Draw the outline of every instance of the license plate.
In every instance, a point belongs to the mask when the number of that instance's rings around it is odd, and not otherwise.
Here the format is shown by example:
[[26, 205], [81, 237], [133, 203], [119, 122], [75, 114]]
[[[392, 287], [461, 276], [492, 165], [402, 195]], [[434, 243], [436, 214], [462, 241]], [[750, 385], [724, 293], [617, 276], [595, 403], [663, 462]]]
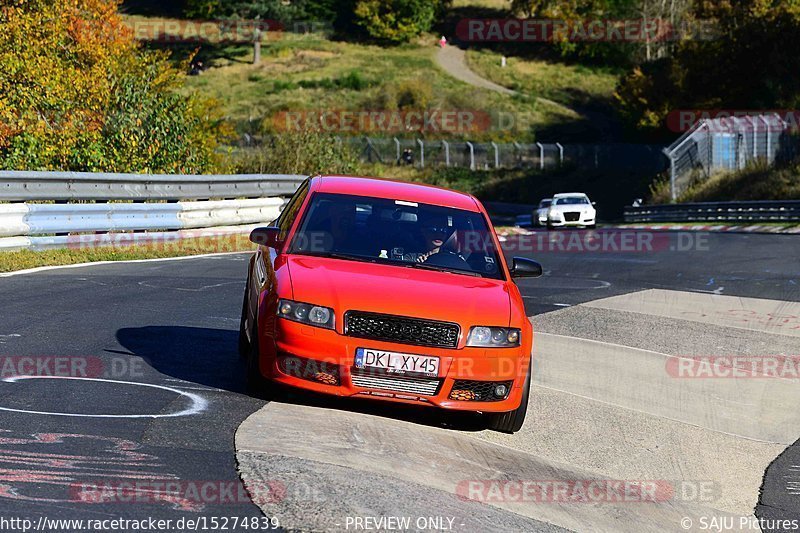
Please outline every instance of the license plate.
[[439, 370], [439, 357], [400, 353], [364, 348], [358, 348], [356, 351], [355, 364], [356, 368], [378, 368], [383, 369], [390, 373], [411, 373], [422, 374], [433, 377], [438, 376]]

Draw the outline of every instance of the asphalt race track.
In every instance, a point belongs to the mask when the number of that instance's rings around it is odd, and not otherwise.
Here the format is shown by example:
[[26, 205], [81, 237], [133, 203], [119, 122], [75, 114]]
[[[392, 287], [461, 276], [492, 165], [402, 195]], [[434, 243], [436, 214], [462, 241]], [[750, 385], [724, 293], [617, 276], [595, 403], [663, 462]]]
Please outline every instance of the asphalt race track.
[[[61, 268], [1, 277], [0, 354], [4, 363], [0, 385], [0, 506], [5, 517], [98, 519], [155, 517], [174, 520], [261, 516], [260, 507], [288, 528], [344, 529], [345, 510], [367, 514], [394, 504], [399, 512], [441, 513], [456, 516], [455, 530], [515, 529], [520, 530], [682, 530], [675, 519], [685, 513], [737, 516], [757, 511], [759, 518], [800, 516], [800, 446], [791, 446], [800, 436], [797, 383], [787, 379], [719, 380], [674, 380], [668, 375], [669, 359], [682, 356], [798, 354], [800, 331], [800, 249], [791, 235], [658, 234], [655, 249], [578, 251], [536, 243], [515, 243], [517, 253], [542, 261], [547, 275], [520, 283], [537, 334], [536, 375], [527, 423], [521, 432], [511, 436], [484, 431], [466, 419], [451, 425], [431, 413], [296, 397], [292, 403], [267, 404], [244, 394], [243, 368], [235, 350], [247, 254]], [[441, 454], [447, 471], [418, 473], [412, 461], [422, 439], [463, 452], [462, 459], [474, 462], [477, 480], [492, 477], [503, 464], [515, 478], [553, 479], [557, 476], [711, 482], [709, 499], [686, 498], [666, 506], [521, 505], [517, 502], [475, 503], [454, 497], [448, 482], [471, 479], [453, 454]], [[272, 497], [276, 480], [316, 484], [325, 500], [288, 501]], [[9, 379], [31, 361], [44, 366], [35, 379]], [[389, 497], [371, 507], [361, 505], [372, 489]], [[249, 435], [249, 447], [236, 456], [234, 436], [244, 422], [236, 441]], [[251, 493], [259, 498], [257, 507], [243, 491], [237, 461]], [[175, 499], [158, 487], [171, 482], [184, 496]], [[404, 471], [380, 457], [408, 457]], [[342, 452], [356, 433], [365, 440], [347, 454]], [[335, 428], [354, 427], [359, 431], [343, 435]], [[59, 378], [40, 376], [52, 367]], [[379, 447], [385, 454], [366, 454]]]

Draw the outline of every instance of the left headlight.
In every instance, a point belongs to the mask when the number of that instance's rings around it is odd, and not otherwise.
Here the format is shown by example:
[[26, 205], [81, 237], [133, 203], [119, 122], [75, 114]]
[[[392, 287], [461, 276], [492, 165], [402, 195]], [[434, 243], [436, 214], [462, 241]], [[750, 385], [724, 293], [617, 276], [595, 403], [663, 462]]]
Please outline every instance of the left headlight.
[[520, 346], [520, 330], [515, 328], [508, 328], [481, 326], [473, 326], [470, 330], [466, 345], [470, 347], [515, 347]]
[[319, 327], [330, 329], [334, 329], [334, 314], [333, 309], [326, 307], [284, 299], [280, 299], [278, 303], [277, 314], [279, 317], [309, 325]]

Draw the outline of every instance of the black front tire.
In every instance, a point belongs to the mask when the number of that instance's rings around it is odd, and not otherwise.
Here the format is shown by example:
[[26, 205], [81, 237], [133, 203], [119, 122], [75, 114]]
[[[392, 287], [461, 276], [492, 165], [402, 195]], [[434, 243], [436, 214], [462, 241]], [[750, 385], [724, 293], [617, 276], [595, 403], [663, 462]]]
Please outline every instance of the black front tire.
[[520, 430], [525, 420], [528, 406], [531, 378], [531, 366], [530, 364], [523, 387], [521, 402], [519, 407], [513, 411], [501, 413], [495, 413], [490, 415], [489, 428], [495, 431], [512, 434]]
[[265, 400], [270, 400], [274, 399], [274, 387], [273, 383], [262, 375], [259, 366], [259, 355], [258, 338], [256, 334], [253, 334], [249, 346], [250, 348], [247, 356], [246, 385], [246, 391], [251, 396]]
[[243, 300], [238, 341], [238, 351], [240, 358], [244, 359], [248, 357], [251, 348], [247, 333], [247, 326], [246, 322], [248, 307], [249, 285], [249, 280], [245, 290]]

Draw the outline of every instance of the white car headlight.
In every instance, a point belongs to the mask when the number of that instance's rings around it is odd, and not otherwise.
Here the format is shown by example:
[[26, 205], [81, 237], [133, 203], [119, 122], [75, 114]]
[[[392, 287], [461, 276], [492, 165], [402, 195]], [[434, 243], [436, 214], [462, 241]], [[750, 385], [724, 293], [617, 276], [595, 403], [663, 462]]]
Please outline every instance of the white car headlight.
[[330, 329], [334, 329], [334, 313], [331, 308], [305, 303], [297, 302], [286, 299], [281, 299], [278, 304], [277, 314], [279, 317], [309, 325], [319, 327]]

